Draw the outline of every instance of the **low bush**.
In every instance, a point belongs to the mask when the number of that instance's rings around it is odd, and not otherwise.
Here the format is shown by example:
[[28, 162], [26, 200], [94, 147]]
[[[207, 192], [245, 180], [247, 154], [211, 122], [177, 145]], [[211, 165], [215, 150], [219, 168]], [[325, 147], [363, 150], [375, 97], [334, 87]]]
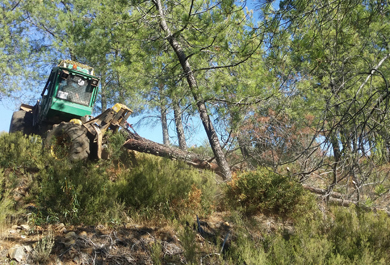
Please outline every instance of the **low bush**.
[[318, 210], [301, 215], [294, 223], [294, 230], [287, 233], [281, 223], [278, 230], [273, 233], [262, 232], [263, 237], [253, 237], [247, 230], [249, 220], [244, 217], [235, 221], [234, 239], [226, 256], [229, 264], [390, 264], [390, 218], [384, 213], [365, 212], [355, 207], [346, 208], [340, 207], [333, 207], [326, 216]]
[[117, 197], [115, 190], [113, 188], [106, 168], [93, 163], [86, 164], [81, 162], [71, 164], [67, 161], [61, 161], [53, 159], [51, 164], [40, 174], [42, 179], [40, 183], [39, 192], [37, 195], [42, 217], [46, 220], [61, 221], [71, 223], [78, 223], [82, 222], [88, 224], [112, 221], [105, 219], [108, 216], [117, 216], [118, 214], [112, 211], [119, 208], [116, 201]]
[[181, 214], [190, 213], [195, 213], [200, 215], [209, 213], [213, 208], [215, 192], [217, 185], [211, 172], [203, 172], [190, 168], [184, 163], [142, 154], [137, 154], [137, 166], [127, 171], [122, 172], [115, 183], [115, 188], [118, 192], [118, 199], [140, 215], [148, 218], [160, 214], [169, 218], [174, 218]]
[[9, 134], [7, 133], [0, 133], [0, 148], [1, 152], [0, 159], [0, 226], [6, 226], [6, 220], [13, 216], [17, 215], [20, 211], [15, 209], [15, 202], [12, 197], [14, 189], [23, 181], [30, 178], [27, 175], [29, 171], [36, 171], [36, 169], [44, 168], [44, 158], [41, 151], [42, 150], [41, 139], [39, 136], [24, 136], [21, 132]]
[[158, 216], [163, 216], [167, 218], [175, 218], [183, 214], [189, 213], [201, 215], [210, 213], [213, 208], [216, 185], [211, 172], [207, 173], [192, 169], [183, 163], [168, 160], [149, 155], [137, 154], [137, 166], [130, 168], [126, 168], [118, 162], [113, 164], [106, 161], [102, 161], [95, 163], [88, 162], [70, 163], [66, 161], [51, 159], [46, 168], [40, 172], [40, 185], [35, 189], [40, 211], [36, 220], [49, 221], [59, 221], [76, 224], [81, 222], [85, 224], [99, 223], [120, 223], [124, 213], [148, 219]]
[[9, 190], [7, 190], [3, 170], [0, 167], [0, 228], [2, 228], [6, 223], [6, 219], [15, 212], [13, 208], [14, 203], [12, 199], [10, 198], [10, 194]]
[[0, 157], [0, 167], [14, 169], [36, 168], [40, 168], [44, 167], [45, 155], [42, 154], [42, 142], [41, 137], [36, 135], [30, 136], [24, 135], [20, 132], [8, 134], [6, 133], [0, 135], [0, 150], [2, 151], [2, 155]]
[[283, 215], [287, 215], [297, 210], [299, 205], [308, 201], [306, 192], [303, 188], [301, 184], [289, 178], [272, 172], [266, 169], [257, 169], [259, 170], [244, 173], [233, 178], [233, 180], [226, 185], [226, 198], [230, 205], [234, 207], [239, 206], [247, 215], [255, 214], [259, 212], [272, 213]]
[[329, 241], [334, 242], [334, 250], [336, 253], [345, 257], [349, 260], [362, 259], [369, 258], [379, 262], [385, 260], [390, 263], [390, 219], [385, 212], [381, 212], [376, 213], [370, 212], [366, 212], [354, 206], [349, 208], [333, 207], [332, 212], [334, 218], [330, 219], [325, 232], [327, 232]]

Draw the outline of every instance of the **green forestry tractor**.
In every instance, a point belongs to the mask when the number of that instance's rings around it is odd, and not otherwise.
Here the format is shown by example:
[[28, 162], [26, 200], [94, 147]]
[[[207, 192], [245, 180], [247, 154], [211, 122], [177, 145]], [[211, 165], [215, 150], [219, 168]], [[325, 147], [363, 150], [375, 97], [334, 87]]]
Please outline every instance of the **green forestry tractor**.
[[9, 133], [20, 131], [26, 134], [38, 134], [45, 138], [44, 145], [51, 153], [56, 158], [61, 159], [67, 157], [72, 161], [81, 160], [91, 157], [101, 158], [103, 149], [104, 137], [106, 131], [110, 129], [116, 131], [121, 127], [127, 129], [129, 125], [126, 121], [132, 112], [129, 108], [122, 104], [116, 104], [96, 117], [91, 116], [94, 104], [97, 98], [99, 78], [94, 75], [94, 70], [92, 67], [69, 60], [62, 60], [57, 67], [53, 68], [44, 88], [41, 94], [41, 99], [33, 106], [22, 104], [19, 110], [13, 113]]

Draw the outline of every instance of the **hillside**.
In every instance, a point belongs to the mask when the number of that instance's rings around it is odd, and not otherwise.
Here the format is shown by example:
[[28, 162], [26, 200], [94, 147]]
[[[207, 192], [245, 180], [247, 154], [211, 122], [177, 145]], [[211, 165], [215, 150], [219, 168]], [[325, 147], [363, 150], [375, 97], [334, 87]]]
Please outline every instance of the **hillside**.
[[40, 137], [24, 137], [19, 134], [1, 134], [0, 147], [3, 151], [0, 161], [1, 198], [0, 203], [1, 240], [0, 253], [2, 264], [286, 264], [387, 264], [390, 260], [390, 222], [386, 213], [366, 211], [354, 206], [349, 208], [328, 206], [306, 190], [295, 179], [273, 173], [266, 168], [237, 173], [231, 182], [226, 183], [211, 172], [194, 169], [183, 163], [121, 149], [118, 141], [112, 140], [110, 160], [70, 164], [66, 161], [55, 160], [42, 151]]

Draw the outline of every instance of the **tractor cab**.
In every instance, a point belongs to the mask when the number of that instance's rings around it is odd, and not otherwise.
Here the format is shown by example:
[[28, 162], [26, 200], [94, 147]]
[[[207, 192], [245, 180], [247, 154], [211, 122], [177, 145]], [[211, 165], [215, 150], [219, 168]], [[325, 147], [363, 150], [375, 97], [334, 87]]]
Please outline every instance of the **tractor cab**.
[[59, 123], [63, 121], [68, 121], [75, 118], [77, 119], [86, 115], [91, 115], [98, 92], [99, 77], [94, 76], [94, 68], [69, 60], [62, 60], [57, 67], [53, 68], [46, 84], [41, 94], [42, 98], [40, 102], [34, 107], [34, 126], [43, 122], [51, 124]]

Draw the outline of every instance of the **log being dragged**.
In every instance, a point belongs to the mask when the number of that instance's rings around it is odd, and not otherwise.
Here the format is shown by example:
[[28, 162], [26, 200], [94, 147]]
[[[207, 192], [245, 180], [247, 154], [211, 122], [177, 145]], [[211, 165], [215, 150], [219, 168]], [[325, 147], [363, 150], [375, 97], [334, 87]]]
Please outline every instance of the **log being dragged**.
[[152, 154], [157, 156], [164, 157], [171, 159], [181, 160], [192, 166], [196, 168], [212, 170], [219, 175], [222, 175], [217, 164], [212, 162], [213, 158], [205, 158], [197, 154], [190, 152], [182, 150], [178, 148], [157, 143], [149, 140], [142, 137], [137, 134], [127, 131], [128, 135], [128, 139], [123, 145], [125, 148], [136, 151], [146, 153]]

